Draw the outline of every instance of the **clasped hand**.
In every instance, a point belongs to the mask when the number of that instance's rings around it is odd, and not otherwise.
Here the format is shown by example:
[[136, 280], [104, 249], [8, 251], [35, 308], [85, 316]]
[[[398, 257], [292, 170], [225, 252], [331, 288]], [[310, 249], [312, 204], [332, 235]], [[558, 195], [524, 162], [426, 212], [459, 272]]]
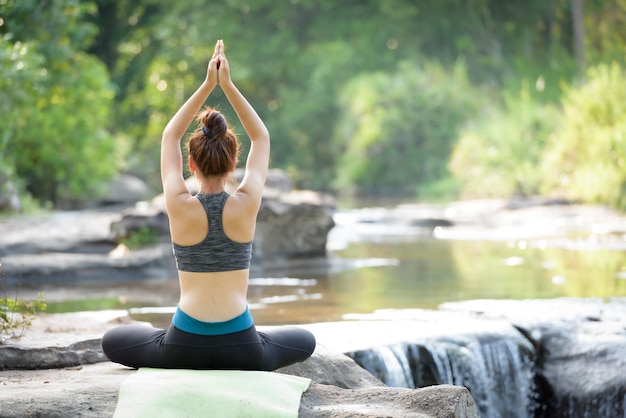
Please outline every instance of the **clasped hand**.
[[208, 65], [207, 73], [207, 77], [206, 79], [209, 84], [213, 86], [220, 85], [230, 82], [230, 71], [228, 61], [224, 52], [224, 45], [222, 40], [218, 40], [216, 43], [213, 55]]

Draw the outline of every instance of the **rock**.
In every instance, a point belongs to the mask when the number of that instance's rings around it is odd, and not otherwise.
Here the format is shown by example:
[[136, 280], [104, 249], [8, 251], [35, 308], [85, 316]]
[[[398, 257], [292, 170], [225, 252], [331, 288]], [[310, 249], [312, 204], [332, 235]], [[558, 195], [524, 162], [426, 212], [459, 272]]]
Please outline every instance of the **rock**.
[[110, 224], [110, 239], [119, 243], [132, 234], [146, 228], [155, 232], [162, 236], [169, 235], [169, 220], [164, 208], [158, 208], [143, 202], [137, 204], [132, 208], [126, 209], [121, 212], [121, 219]]
[[19, 338], [11, 338], [0, 345], [0, 370], [18, 370], [41, 369], [70, 368], [109, 360], [104, 355], [100, 345], [101, 335], [114, 325], [132, 322], [125, 311], [109, 310], [111, 311], [79, 312], [71, 314], [39, 314], [25, 333]]
[[[350, 358], [329, 348], [321, 342], [312, 357], [304, 362], [280, 369], [278, 372], [312, 378], [312, 383], [303, 396], [299, 413], [299, 417], [372, 417], [391, 416], [395, 418], [409, 417], [430, 418], [478, 418], [477, 411], [467, 388], [446, 385], [419, 389], [394, 388], [388, 387], [361, 368]], [[69, 362], [59, 369], [17, 370], [0, 371], [0, 401], [3, 417], [43, 416], [48, 417], [112, 417], [117, 401], [117, 392], [122, 381], [132, 374], [133, 370], [96, 357], [74, 356], [75, 366]], [[79, 348], [80, 335], [90, 336], [128, 320], [125, 311], [107, 311], [100, 313], [84, 313], [45, 315], [38, 317], [43, 320], [27, 333], [20, 342], [11, 342], [12, 351], [39, 349], [50, 347], [64, 346], [65, 350], [55, 351], [68, 353]], [[0, 364], [4, 364], [6, 350], [0, 350]], [[85, 346], [95, 349], [94, 343], [88, 340]], [[61, 327], [50, 326], [55, 323], [62, 323]], [[50, 360], [48, 364], [63, 364]]]
[[576, 326], [559, 328], [547, 327], [542, 330], [539, 342], [541, 349], [539, 354], [542, 367], [540, 373], [545, 383], [543, 390], [551, 395], [547, 400], [546, 415], [554, 418], [578, 416], [609, 417], [625, 416], [626, 410], [626, 377], [624, 373], [626, 369], [626, 335], [623, 328], [610, 330], [605, 325], [593, 322]]
[[116, 406], [119, 387], [122, 381], [133, 373], [132, 369], [124, 368], [109, 362], [102, 362], [78, 367], [58, 369], [5, 371], [0, 372], [0, 402], [1, 406], [0, 415], [5, 418], [41, 417], [52, 418], [80, 417], [87, 418], [103, 418], [112, 417]]
[[437, 311], [421, 310], [380, 310], [371, 314], [345, 315], [342, 322], [310, 324], [306, 326], [321, 340], [330, 342], [332, 349], [346, 354], [387, 385], [410, 388], [452, 383], [468, 388], [479, 412], [484, 418], [543, 416], [560, 418], [582, 416], [605, 418], [623, 416], [626, 410], [626, 380], [623, 371], [626, 367], [626, 300], [617, 298], [610, 302], [592, 299], [563, 299], [518, 301], [506, 300], [479, 300], [442, 304]]
[[102, 197], [98, 200], [101, 205], [117, 205], [122, 204], [131, 205], [148, 197], [148, 188], [145, 182], [138, 177], [128, 174], [120, 174], [107, 185], [106, 190]]
[[330, 385], [346, 389], [364, 388], [367, 387], [387, 387], [384, 383], [362, 368], [357, 365], [351, 358], [329, 348], [322, 343], [318, 343], [313, 356], [306, 361], [301, 363], [297, 363], [277, 370], [279, 372], [292, 375], [310, 378], [311, 380], [324, 385]]
[[302, 398], [298, 417], [304, 418], [323, 417], [337, 417], [356, 418], [377, 417], [402, 418], [406, 417], [421, 418], [479, 418], [476, 407], [468, 390], [464, 387], [448, 385], [441, 385], [418, 389], [394, 388], [375, 388], [343, 389], [332, 386], [313, 383]]
[[346, 315], [344, 321], [312, 324], [306, 326], [319, 340], [332, 342], [332, 348], [350, 356], [358, 364], [389, 386], [411, 388], [447, 384], [452, 384], [465, 387], [470, 391], [477, 410], [485, 418], [505, 417], [509, 418], [526, 417], [525, 411], [534, 409], [533, 374], [534, 349], [525, 337], [507, 321], [473, 318], [461, 313], [414, 309], [416, 310], [381, 310], [372, 314]]
[[296, 191], [288, 194], [283, 194], [273, 197], [264, 197], [258, 216], [253, 252], [254, 256], [260, 259], [282, 257], [288, 258], [326, 255], [326, 245], [328, 233], [334, 225], [333, 217], [334, 203], [331, 199], [312, 191]]
[[610, 302], [592, 299], [558, 299], [554, 300], [499, 301], [470, 301], [444, 304], [441, 308], [445, 310], [464, 311], [484, 318], [510, 321], [533, 343], [537, 351], [538, 397], [542, 403], [541, 416], [560, 418], [579, 416], [605, 418], [623, 416], [626, 412], [626, 378], [623, 372], [626, 368], [626, 305], [624, 300], [616, 299]]
[[[98, 209], [53, 212], [44, 216], [27, 215], [0, 220], [0, 267], [7, 284], [46, 282], [57, 280], [103, 280], [141, 278], [163, 278], [175, 276], [175, 263], [171, 248], [168, 220], [161, 195], [148, 202], [138, 202], [131, 208], [108, 207]], [[300, 261], [307, 259], [307, 269], [312, 264], [318, 268], [330, 268], [325, 252], [328, 232], [333, 224], [333, 198], [308, 191], [291, 191], [291, 182], [282, 171], [272, 170], [268, 178], [268, 187], [260, 210], [257, 236], [253, 250], [255, 274], [265, 273], [276, 267], [285, 269], [290, 262], [289, 257], [300, 257]], [[118, 244], [131, 233], [146, 228], [157, 232], [154, 245], [132, 250]], [[187, 180], [191, 191], [198, 189], [194, 178]]]
[[95, 339], [80, 342], [64, 347], [49, 347], [30, 349], [24, 349], [12, 346], [0, 346], [1, 359], [0, 370], [31, 369], [56, 368], [72, 367], [77, 365], [86, 364], [91, 364], [107, 360], [100, 347], [100, 339]]
[[[287, 193], [293, 191], [293, 183], [291, 179], [284, 170], [276, 169], [270, 169], [267, 176], [265, 185], [266, 189], [272, 190], [283, 193]], [[237, 169], [232, 177], [239, 183], [242, 181], [244, 173], [244, 169]]]
[[460, 386], [445, 385], [433, 386], [427, 388], [413, 389], [388, 387], [378, 379], [359, 366], [349, 357], [332, 350], [322, 344], [318, 344], [314, 355], [306, 361], [276, 370], [278, 372], [310, 378], [312, 383], [309, 389], [303, 396], [299, 416], [304, 417], [409, 417], [423, 418], [428, 417], [478, 417], [476, 405], [467, 389]]
[[[281, 171], [273, 170], [268, 177], [268, 186], [265, 191], [257, 219], [257, 225], [253, 247], [253, 257], [257, 260], [279, 258], [309, 257], [326, 255], [326, 245], [328, 233], [334, 225], [333, 216], [335, 201], [329, 196], [312, 191], [293, 191], [286, 175]], [[111, 223], [111, 239], [118, 242], [132, 233], [144, 228], [149, 228], [169, 237], [169, 226], [163, 196], [159, 195], [148, 203], [142, 202], [123, 212], [120, 220]], [[188, 189], [193, 193], [197, 192], [198, 186], [195, 178], [191, 177], [186, 181]]]

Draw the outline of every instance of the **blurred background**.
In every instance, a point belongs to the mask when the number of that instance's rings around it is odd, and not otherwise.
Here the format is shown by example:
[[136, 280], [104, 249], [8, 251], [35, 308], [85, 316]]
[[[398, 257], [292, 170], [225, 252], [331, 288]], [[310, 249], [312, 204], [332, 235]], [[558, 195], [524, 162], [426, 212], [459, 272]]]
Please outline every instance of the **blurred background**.
[[[160, 193], [158, 163], [161, 132], [167, 121], [203, 79], [216, 39], [224, 40], [233, 78], [267, 124], [272, 136], [272, 167], [286, 171], [297, 188], [328, 193], [336, 197], [338, 212], [410, 202], [442, 203], [466, 199], [542, 197], [605, 207], [619, 212], [626, 209], [626, 0], [348, 0], [340, 1], [282, 0], [164, 1], [0, 0], [0, 206], [8, 223], [12, 213], [87, 209], [106, 192], [111, 180], [123, 174], [142, 178], [154, 195]], [[290, 322], [335, 319], [345, 313], [389, 307], [434, 307], [443, 301], [485, 297], [510, 298], [626, 295], [623, 234], [602, 248], [528, 244], [520, 241], [434, 240], [418, 234], [393, 238], [370, 230], [346, 245], [346, 226], [364, 226], [344, 217], [342, 234], [330, 232], [330, 255], [368, 261], [351, 270], [321, 274], [291, 270], [301, 281], [251, 282], [251, 297], [261, 306], [270, 298], [292, 293], [295, 285], [304, 296], [296, 301], [273, 299], [302, 308], [304, 299], [314, 307], [302, 318], [290, 317]], [[237, 121], [218, 88], [209, 102]], [[172, 286], [170, 299], [139, 304], [174, 306], [176, 289]], [[279, 309], [266, 322], [282, 322]], [[255, 295], [256, 286], [271, 289]]]
[[[266, 122], [273, 138], [272, 167], [286, 169], [300, 188], [349, 193], [401, 194], [422, 199], [549, 194], [625, 208], [625, 84], [626, 2], [622, 0], [536, 0], [520, 1], [478, 0], [363, 0], [329, 1], [295, 0], [161, 1], [1, 0], [0, 5], [0, 186], [19, 190], [25, 206], [30, 195], [34, 203], [59, 208], [80, 207], [100, 192], [108, 179], [120, 172], [137, 174], [159, 192], [158, 159], [160, 135], [166, 122], [203, 79], [216, 39], [224, 39], [234, 78]], [[219, 91], [211, 102], [235, 119]]]

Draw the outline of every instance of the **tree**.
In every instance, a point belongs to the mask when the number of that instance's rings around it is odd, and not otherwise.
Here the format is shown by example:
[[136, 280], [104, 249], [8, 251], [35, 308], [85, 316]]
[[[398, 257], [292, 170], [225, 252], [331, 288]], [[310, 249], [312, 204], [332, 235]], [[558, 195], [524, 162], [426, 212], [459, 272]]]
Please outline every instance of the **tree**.
[[583, 0], [572, 0], [572, 11], [573, 33], [574, 42], [573, 43], [574, 55], [580, 71], [584, 72], [586, 68], [585, 49], [584, 41], [585, 37], [584, 14], [584, 9]]
[[4, 76], [0, 78], [0, 95], [3, 99], [0, 103], [0, 145], [0, 210], [17, 210], [21, 209], [21, 203], [11, 201], [23, 185], [16, 173], [17, 168], [14, 159], [9, 153], [9, 145], [24, 123], [22, 116], [25, 110], [33, 106], [34, 98], [40, 95], [43, 90], [43, 78], [44, 69], [41, 65], [42, 57], [32, 50], [29, 44], [19, 42], [11, 43], [5, 34], [0, 40], [0, 70]]
[[3, 63], [14, 81], [22, 80], [24, 84], [20, 88], [8, 83], [4, 87], [17, 108], [12, 112], [8, 130], [4, 131], [3, 144], [4, 157], [25, 188], [38, 200], [64, 206], [96, 194], [100, 184], [116, 171], [116, 163], [121, 157], [115, 153], [115, 142], [106, 129], [112, 96], [106, 72], [99, 61], [81, 51], [88, 43], [92, 27], [81, 22], [81, 15], [89, 7], [71, 0], [60, 1], [45, 7], [42, 3], [26, 0], [18, 3], [10, 1], [2, 3], [0, 12], [6, 22], [3, 26], [3, 51], [13, 51]]
[[425, 63], [419, 67], [404, 61], [393, 74], [379, 73], [360, 76], [348, 85], [343, 93], [341, 124], [335, 135], [337, 146], [342, 156], [338, 164], [337, 184], [339, 188], [355, 187], [361, 190], [372, 192], [395, 192], [408, 190], [419, 194], [426, 186], [448, 176], [447, 163], [462, 124], [475, 113], [480, 103], [474, 99], [477, 95], [468, 82], [464, 67], [460, 63], [449, 73], [437, 65]]
[[550, 137], [559, 126], [560, 112], [555, 105], [538, 102], [532, 98], [528, 86], [516, 95], [506, 95], [503, 104], [499, 102], [488, 104], [480, 111], [480, 116], [461, 130], [458, 143], [455, 147], [448, 166], [460, 185], [461, 196], [471, 198], [486, 197], [532, 196], [539, 193], [545, 180], [541, 167], [543, 156]]

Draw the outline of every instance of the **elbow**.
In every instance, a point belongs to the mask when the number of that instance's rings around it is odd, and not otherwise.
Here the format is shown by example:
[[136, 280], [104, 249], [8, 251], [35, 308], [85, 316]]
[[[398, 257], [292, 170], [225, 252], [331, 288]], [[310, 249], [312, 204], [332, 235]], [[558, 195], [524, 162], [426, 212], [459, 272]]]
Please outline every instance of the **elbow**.
[[251, 142], [257, 144], [265, 143], [269, 144], [270, 143], [270, 139], [269, 135], [254, 135], [256, 136], [251, 136], [250, 139]]
[[180, 138], [176, 135], [166, 128], [163, 132], [161, 138], [162, 145], [163, 143], [174, 142], [179, 142]]
[[261, 130], [255, 137], [255, 141], [264, 142], [270, 143], [270, 136], [269, 132], [266, 127], [265, 129]]
[[161, 138], [162, 142], [165, 142], [171, 139], [172, 135], [171, 136], [171, 131], [167, 125], [163, 130]]

